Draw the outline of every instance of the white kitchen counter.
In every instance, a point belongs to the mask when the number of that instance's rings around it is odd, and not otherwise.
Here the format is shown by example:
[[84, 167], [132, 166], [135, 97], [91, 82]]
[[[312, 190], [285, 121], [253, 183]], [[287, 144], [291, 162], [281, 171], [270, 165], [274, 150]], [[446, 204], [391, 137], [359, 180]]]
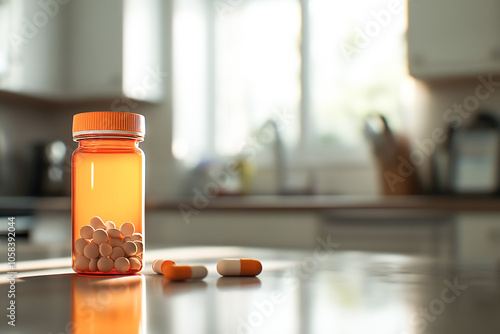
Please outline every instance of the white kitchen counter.
[[[353, 252], [318, 245], [318, 252], [296, 252], [249, 248], [204, 248], [164, 249], [156, 252], [181, 263], [194, 263], [207, 265], [209, 276], [202, 281], [171, 282], [150, 270], [150, 262], [142, 275], [94, 277], [74, 274], [69, 267], [19, 272], [15, 285], [16, 327], [7, 325], [6, 307], [1, 310], [0, 333], [145, 333], [149, 334], [162, 333], [301, 333], [310, 334], [333, 333], [380, 333], [387, 334], [420, 333], [464, 334], [475, 333], [499, 333], [500, 324], [497, 320], [500, 309], [498, 269], [457, 262], [446, 262], [422, 257]], [[215, 272], [215, 264], [220, 257], [256, 257], [262, 260], [264, 271], [256, 278], [222, 278]], [[9, 285], [4, 279], [0, 287], [0, 295], [7, 296]]]

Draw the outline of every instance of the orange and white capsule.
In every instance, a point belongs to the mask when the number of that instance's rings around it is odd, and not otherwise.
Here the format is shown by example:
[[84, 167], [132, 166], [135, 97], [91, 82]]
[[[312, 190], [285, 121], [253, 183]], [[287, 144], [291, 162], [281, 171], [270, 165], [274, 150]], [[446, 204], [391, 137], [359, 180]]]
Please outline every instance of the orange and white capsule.
[[200, 265], [196, 265], [192, 266], [186, 265], [162, 265], [162, 270], [164, 277], [172, 281], [177, 281], [191, 279], [202, 279], [206, 277], [208, 273], [207, 267]]
[[217, 264], [217, 270], [220, 275], [225, 276], [256, 276], [260, 274], [262, 270], [262, 265], [260, 261], [253, 259], [221, 259]]

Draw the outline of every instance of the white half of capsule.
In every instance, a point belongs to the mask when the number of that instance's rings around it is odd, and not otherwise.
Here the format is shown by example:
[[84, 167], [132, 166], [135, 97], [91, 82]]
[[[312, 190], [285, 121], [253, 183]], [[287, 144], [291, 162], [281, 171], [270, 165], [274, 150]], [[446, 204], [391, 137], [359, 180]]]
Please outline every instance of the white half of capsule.
[[198, 265], [194, 265], [196, 266], [191, 266], [191, 278], [197, 279], [201, 279], [204, 278], [208, 275], [208, 271], [206, 267], [204, 266]]
[[166, 260], [162, 259], [155, 259], [152, 265], [153, 271], [157, 273], [158, 274], [162, 275], [161, 267], [162, 263]]
[[217, 269], [218, 273], [224, 276], [240, 276], [241, 274], [241, 260], [239, 259], [222, 259], [224, 260], [220, 260], [217, 264]]

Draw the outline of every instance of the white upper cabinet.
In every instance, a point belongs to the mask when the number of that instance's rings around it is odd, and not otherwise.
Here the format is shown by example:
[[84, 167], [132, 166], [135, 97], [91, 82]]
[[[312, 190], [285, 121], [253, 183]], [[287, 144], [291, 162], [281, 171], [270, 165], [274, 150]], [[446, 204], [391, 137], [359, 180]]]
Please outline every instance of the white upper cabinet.
[[[162, 97], [163, 77], [161, 57], [160, 19], [162, 14], [160, 0], [151, 0], [139, 1], [141, 11], [137, 11], [137, 2], [130, 0], [87, 0], [83, 1], [59, 0], [48, 1], [26, 0], [2, 0], [6, 1], [10, 19], [9, 28], [9, 40], [7, 54], [7, 70], [0, 78], [0, 89], [26, 95], [61, 101], [111, 99], [123, 96], [131, 97], [139, 100], [156, 101]], [[136, 54], [142, 54], [142, 58], [137, 58]]]
[[80, 1], [71, 1], [67, 6], [68, 16], [71, 21], [66, 23], [66, 28], [60, 32], [65, 35], [61, 50], [66, 54], [66, 66], [64, 76], [70, 91], [70, 95], [76, 95], [81, 98], [120, 96], [122, 89], [123, 41], [123, 2], [119, 0], [90, 0]]
[[408, 52], [410, 75], [420, 79], [440, 79], [456, 77], [465, 77], [491, 73], [500, 73], [500, 1], [496, 0], [414, 0], [408, 2]]
[[62, 15], [59, 7], [40, 7], [37, 1], [17, 0], [5, 0], [0, 3], [0, 9], [9, 20], [0, 32], [6, 42], [0, 51], [5, 58], [6, 62], [5, 70], [0, 77], [0, 89], [28, 95], [48, 97], [52, 97], [63, 84], [62, 80], [64, 56], [60, 51], [62, 39], [57, 36], [62, 29]]

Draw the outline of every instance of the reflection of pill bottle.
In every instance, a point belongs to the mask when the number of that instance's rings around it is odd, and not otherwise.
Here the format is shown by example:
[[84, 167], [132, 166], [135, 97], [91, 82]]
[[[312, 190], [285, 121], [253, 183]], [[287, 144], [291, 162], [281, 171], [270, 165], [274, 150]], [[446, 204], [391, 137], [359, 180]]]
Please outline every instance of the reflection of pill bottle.
[[67, 332], [84, 334], [103, 333], [137, 334], [146, 333], [145, 312], [145, 277], [142, 275], [137, 275], [117, 277], [92, 277], [85, 275], [74, 274], [72, 278], [72, 321], [67, 328]]
[[131, 274], [142, 270], [144, 242], [144, 172], [145, 157], [138, 145], [145, 137], [145, 120], [143, 115], [121, 112], [88, 112], [75, 115], [73, 119], [73, 139], [78, 142], [78, 147], [74, 152], [72, 158], [72, 258], [73, 268], [76, 272], [90, 274]]

